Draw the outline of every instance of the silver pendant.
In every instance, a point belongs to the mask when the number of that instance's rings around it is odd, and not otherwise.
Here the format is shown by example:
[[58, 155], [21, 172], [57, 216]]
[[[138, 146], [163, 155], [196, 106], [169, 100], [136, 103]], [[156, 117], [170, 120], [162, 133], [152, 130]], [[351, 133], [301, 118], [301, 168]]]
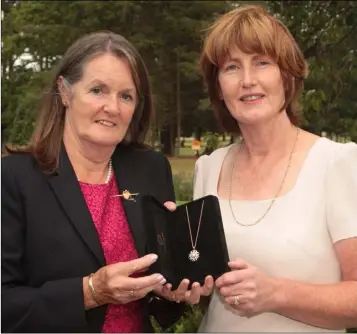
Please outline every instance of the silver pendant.
[[197, 261], [200, 255], [198, 251], [196, 249], [192, 249], [194, 250], [191, 250], [188, 257], [190, 261], [194, 262]]

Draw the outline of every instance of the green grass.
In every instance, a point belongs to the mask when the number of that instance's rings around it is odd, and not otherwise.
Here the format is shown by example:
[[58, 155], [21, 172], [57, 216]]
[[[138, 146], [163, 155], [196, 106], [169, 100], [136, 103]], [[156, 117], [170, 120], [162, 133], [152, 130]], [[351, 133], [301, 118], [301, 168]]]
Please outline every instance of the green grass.
[[185, 174], [189, 176], [193, 175], [195, 166], [196, 158], [192, 157], [193, 158], [171, 157], [173, 158], [169, 158], [169, 161], [172, 169], [172, 173], [175, 174]]
[[194, 156], [196, 152], [196, 151], [191, 149], [191, 147], [184, 147], [182, 148], [181, 146], [180, 151], [180, 156], [190, 156], [194, 157]]
[[[195, 155], [197, 151], [191, 149], [192, 138], [185, 138], [185, 147], [180, 147], [179, 157], [170, 157], [169, 159], [171, 166], [173, 174], [185, 174], [189, 177], [193, 175], [196, 159]], [[198, 153], [201, 154], [205, 149], [205, 141], [201, 141], [201, 148]], [[227, 141], [220, 141], [219, 147], [224, 147], [230, 143]]]

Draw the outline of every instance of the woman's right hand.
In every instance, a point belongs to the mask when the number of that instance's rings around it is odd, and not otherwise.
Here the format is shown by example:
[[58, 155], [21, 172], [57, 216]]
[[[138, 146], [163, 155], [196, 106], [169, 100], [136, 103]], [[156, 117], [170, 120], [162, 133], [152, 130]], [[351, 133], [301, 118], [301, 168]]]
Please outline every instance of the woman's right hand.
[[161, 274], [153, 274], [149, 276], [144, 276], [135, 278], [129, 276], [135, 273], [143, 272], [151, 266], [157, 259], [157, 255], [153, 254], [149, 254], [141, 258], [126, 262], [121, 262], [105, 266], [98, 270], [92, 277], [92, 281], [96, 299], [99, 304], [102, 305], [110, 303], [115, 304], [125, 304], [142, 298], [150, 292], [166, 283], [166, 279]]

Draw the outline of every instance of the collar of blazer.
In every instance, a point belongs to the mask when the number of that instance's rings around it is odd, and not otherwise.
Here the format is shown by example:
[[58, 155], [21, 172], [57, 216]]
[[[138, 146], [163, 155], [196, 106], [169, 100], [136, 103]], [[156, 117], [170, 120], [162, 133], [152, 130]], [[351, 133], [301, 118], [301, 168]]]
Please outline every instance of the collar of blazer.
[[[58, 173], [49, 177], [49, 182], [57, 198], [60, 205], [67, 215], [69, 220], [74, 226], [101, 266], [106, 265], [104, 255], [94, 223], [83, 196], [76, 176], [73, 168], [66, 151], [64, 144], [62, 143], [60, 154]], [[112, 157], [113, 169], [120, 193], [127, 189], [130, 193], [140, 193], [135, 197], [135, 201], [122, 199], [121, 201], [132, 233], [134, 238], [136, 248], [139, 256], [145, 255], [145, 236], [143, 223], [143, 219], [140, 208], [141, 207], [140, 194], [145, 190], [138, 176], [142, 173], [139, 169], [143, 161], [138, 162], [140, 155], [136, 154], [136, 150], [129, 147], [118, 145]]]

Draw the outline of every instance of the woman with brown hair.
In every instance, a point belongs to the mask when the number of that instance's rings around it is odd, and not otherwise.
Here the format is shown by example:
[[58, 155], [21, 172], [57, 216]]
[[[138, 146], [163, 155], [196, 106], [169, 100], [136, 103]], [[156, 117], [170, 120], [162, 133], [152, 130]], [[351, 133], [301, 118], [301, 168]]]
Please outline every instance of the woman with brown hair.
[[210, 155], [202, 156], [196, 163], [194, 198], [212, 194], [219, 198], [232, 270], [216, 280], [214, 293], [199, 331], [206, 332], [317, 332], [340, 331], [357, 326], [357, 143], [337, 143], [302, 130], [299, 126], [299, 99], [307, 73], [307, 66], [301, 51], [286, 27], [262, 7], [249, 5], [237, 8], [219, 18], [208, 31], [202, 53], [200, 64], [214, 112], [226, 131], [241, 135], [240, 143], [216, 150]]
[[198, 303], [201, 294], [209, 294], [214, 281], [209, 276], [205, 286], [194, 283], [191, 290], [187, 290], [189, 282], [185, 279], [174, 292], [160, 273], [145, 276], [145, 271], [158, 257], [154, 254], [146, 254], [146, 243], [144, 229], [145, 220], [140, 209], [141, 196], [145, 194], [153, 195], [170, 209], [175, 209], [171, 170], [165, 155], [146, 148], [143, 144], [153, 110], [148, 76], [143, 60], [131, 44], [122, 36], [109, 32], [98, 32], [84, 36], [71, 45], [57, 68], [42, 107], [34, 133], [29, 145], [22, 149], [12, 149], [10, 155], [2, 159], [2, 332], [142, 332], [153, 331], [148, 316], [153, 314], [161, 326], [168, 326], [182, 314], [183, 306], [174, 302]]

